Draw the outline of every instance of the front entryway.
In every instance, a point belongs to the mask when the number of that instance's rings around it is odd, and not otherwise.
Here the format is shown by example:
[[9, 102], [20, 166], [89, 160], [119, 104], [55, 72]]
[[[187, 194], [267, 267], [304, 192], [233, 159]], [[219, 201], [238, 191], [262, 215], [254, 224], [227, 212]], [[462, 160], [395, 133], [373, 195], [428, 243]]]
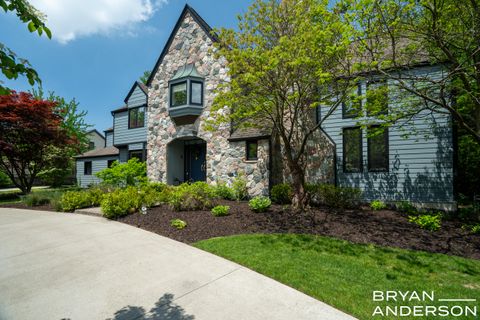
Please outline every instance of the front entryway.
[[167, 183], [171, 185], [177, 185], [184, 182], [206, 181], [206, 142], [199, 138], [188, 137], [190, 138], [181, 138], [174, 140], [167, 145]]
[[187, 141], [185, 144], [185, 171], [184, 175], [185, 177], [185, 181], [193, 182], [198, 181], [206, 181], [206, 142], [196, 143], [198, 141], [193, 141], [195, 143], [188, 144], [192, 141]]

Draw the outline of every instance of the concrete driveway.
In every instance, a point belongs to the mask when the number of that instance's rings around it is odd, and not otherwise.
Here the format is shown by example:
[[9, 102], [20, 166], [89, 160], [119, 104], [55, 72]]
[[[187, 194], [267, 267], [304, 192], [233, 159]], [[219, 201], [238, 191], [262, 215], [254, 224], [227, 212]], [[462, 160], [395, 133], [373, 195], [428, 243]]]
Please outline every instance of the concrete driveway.
[[280, 283], [224, 259], [176, 241], [120, 223], [96, 217], [82, 215], [0, 208], [0, 319], [59, 319], [148, 319], [181, 320], [205, 319], [212, 320], [299, 319], [332, 320], [353, 318], [329, 306]]

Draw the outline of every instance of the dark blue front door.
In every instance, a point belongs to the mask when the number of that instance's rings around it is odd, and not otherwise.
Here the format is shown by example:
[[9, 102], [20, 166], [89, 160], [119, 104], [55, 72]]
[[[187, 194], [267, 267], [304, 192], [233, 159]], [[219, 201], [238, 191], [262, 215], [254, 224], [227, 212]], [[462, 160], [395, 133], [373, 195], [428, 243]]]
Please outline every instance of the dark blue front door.
[[185, 146], [185, 180], [193, 182], [198, 181], [206, 181], [206, 143], [201, 144], [194, 144]]

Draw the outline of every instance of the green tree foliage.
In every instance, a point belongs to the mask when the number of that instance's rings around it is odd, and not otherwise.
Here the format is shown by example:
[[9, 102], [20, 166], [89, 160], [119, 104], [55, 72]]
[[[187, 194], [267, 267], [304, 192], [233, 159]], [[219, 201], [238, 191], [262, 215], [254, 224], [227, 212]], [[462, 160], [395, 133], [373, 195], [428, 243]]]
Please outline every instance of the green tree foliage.
[[151, 74], [151, 71], [147, 70], [146, 72], [145, 70], [143, 74], [139, 79], [142, 83], [146, 85], [149, 78]]
[[[344, 15], [355, 26], [357, 32], [355, 45], [356, 67], [358, 71], [375, 71], [389, 81], [389, 86], [396, 86], [398, 92], [403, 92], [414, 98], [406, 100], [397, 107], [389, 109], [389, 114], [383, 117], [392, 124], [400, 119], [409, 119], [423, 111], [434, 113], [450, 114], [456, 124], [464, 134], [470, 135], [476, 142], [480, 144], [480, 70], [478, 66], [480, 62], [480, 2], [476, 0], [469, 1], [439, 0], [347, 0], [342, 2]], [[432, 65], [441, 64], [445, 71], [433, 77], [410, 71], [413, 67], [426, 62]]]
[[[480, 162], [471, 161], [477, 157], [480, 143], [480, 2], [476, 0], [461, 1], [449, 0], [344, 0], [341, 5], [344, 16], [355, 26], [357, 33], [354, 47], [356, 57], [355, 66], [358, 71], [374, 71], [389, 82], [396, 103], [389, 105], [388, 114], [379, 115], [385, 126], [400, 122], [405, 123], [405, 133], [417, 131], [410, 120], [424, 118], [426, 123], [435, 130], [436, 124], [430, 120], [432, 114], [450, 114], [459, 134], [459, 177], [468, 179], [461, 187], [465, 193], [473, 193], [475, 188], [467, 189], [462, 187], [478, 185], [478, 173], [480, 169]], [[420, 63], [442, 66], [444, 71], [434, 77], [411, 70]]]
[[458, 146], [458, 181], [462, 181], [458, 185], [458, 191], [464, 195], [471, 197], [475, 194], [480, 196], [480, 145], [475, 143], [472, 137], [467, 135], [459, 137]]
[[147, 182], [146, 169], [146, 165], [144, 162], [140, 162], [137, 158], [132, 158], [126, 163], [120, 163], [117, 161], [114, 162], [112, 166], [101, 171], [95, 175], [102, 180], [104, 184], [116, 187], [135, 186]]
[[[41, 36], [44, 31], [48, 38], [51, 38], [51, 31], [46, 26], [44, 21], [45, 17], [41, 12], [36, 9], [26, 0], [0, 0], [0, 6], [6, 13], [10, 11], [16, 14], [20, 21], [27, 23], [27, 27], [30, 32], [36, 32]], [[0, 42], [0, 69], [5, 76], [9, 79], [17, 79], [19, 75], [26, 76], [30, 84], [41, 83], [41, 81], [37, 73], [26, 59], [18, 58], [14, 52], [3, 44]], [[8, 94], [10, 90], [6, 87], [2, 86], [2, 82], [0, 80], [0, 95]]]
[[[314, 120], [314, 108], [318, 107], [320, 102], [332, 106], [331, 112], [337, 107], [341, 99], [331, 99], [342, 97], [349, 83], [348, 73], [349, 69], [343, 63], [348, 52], [349, 38], [351, 34], [349, 25], [343, 22], [326, 1], [301, 0], [258, 0], [253, 3], [245, 14], [239, 17], [238, 30], [223, 29], [218, 32], [219, 41], [217, 55], [228, 60], [230, 82], [220, 86], [210, 114], [216, 118], [210, 124], [212, 128], [224, 123], [233, 123], [239, 127], [270, 127], [274, 133], [278, 135], [284, 148], [284, 154], [291, 177], [294, 195], [292, 203], [295, 208], [302, 210], [308, 201], [304, 186], [307, 142], [318, 129], [321, 123]], [[339, 74], [345, 77], [333, 81]], [[229, 112], [225, 112], [225, 106], [229, 107]]]
[[69, 155], [75, 155], [88, 149], [88, 141], [87, 132], [92, 126], [85, 122], [85, 118], [87, 114], [87, 111], [79, 109], [79, 104], [74, 97], [69, 101], [60, 96], [56, 95], [54, 91], [50, 91], [46, 95], [41, 86], [37, 89], [32, 89], [31, 92], [36, 99], [46, 100], [55, 102], [55, 111], [62, 117], [62, 128], [66, 131], [68, 136], [78, 141], [77, 149], [69, 150], [68, 149]]
[[0, 168], [0, 188], [6, 187], [12, 184], [11, 180], [5, 172]]
[[79, 143], [72, 145], [68, 144], [63, 146], [51, 146], [45, 154], [47, 167], [39, 173], [39, 177], [46, 183], [52, 186], [59, 186], [64, 184], [66, 178], [73, 174], [74, 167], [75, 163], [72, 157], [87, 150], [88, 146], [88, 139], [86, 132], [91, 126], [85, 122], [86, 111], [78, 110], [79, 103], [74, 99], [68, 101], [52, 92], [45, 94], [41, 87], [30, 90], [36, 99], [45, 99], [55, 103], [55, 112], [61, 116], [62, 121], [61, 125], [66, 135]]

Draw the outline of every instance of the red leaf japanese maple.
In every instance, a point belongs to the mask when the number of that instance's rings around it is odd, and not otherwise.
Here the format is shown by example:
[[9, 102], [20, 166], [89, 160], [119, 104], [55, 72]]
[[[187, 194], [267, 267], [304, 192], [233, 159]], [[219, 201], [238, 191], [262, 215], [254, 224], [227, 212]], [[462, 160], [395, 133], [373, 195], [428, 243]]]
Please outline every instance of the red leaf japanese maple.
[[37, 100], [29, 93], [12, 91], [9, 95], [0, 96], [0, 166], [11, 179], [13, 183], [25, 193], [29, 193], [37, 175], [46, 165], [44, 158], [45, 152], [49, 146], [62, 146], [75, 143], [75, 141], [71, 140], [61, 126], [62, 119], [55, 111], [55, 103], [47, 100]]

